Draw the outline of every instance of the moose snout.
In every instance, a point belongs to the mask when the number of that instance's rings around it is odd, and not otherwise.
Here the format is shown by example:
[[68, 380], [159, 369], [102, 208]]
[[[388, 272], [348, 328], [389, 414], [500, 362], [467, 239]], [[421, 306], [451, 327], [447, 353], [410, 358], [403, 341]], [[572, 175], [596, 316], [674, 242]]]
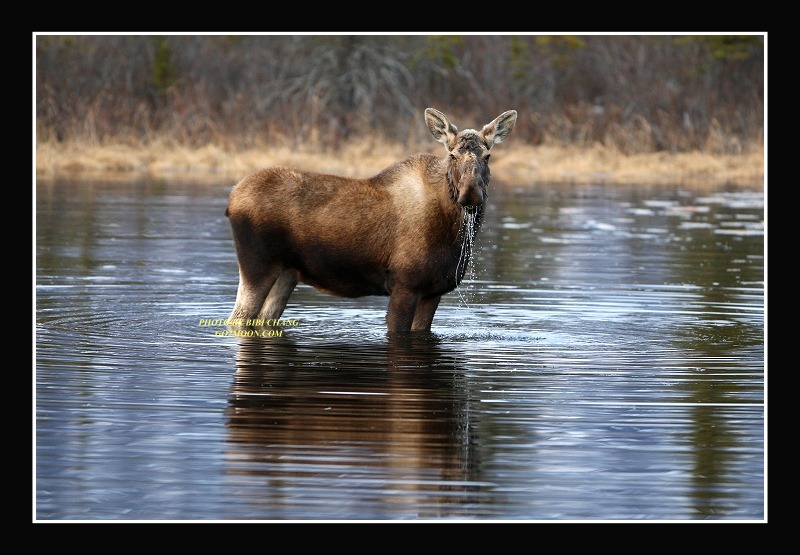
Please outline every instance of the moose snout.
[[476, 207], [482, 205], [485, 200], [485, 193], [483, 188], [477, 185], [472, 186], [460, 189], [459, 192], [457, 201], [459, 205], [466, 207]]
[[463, 175], [457, 187], [458, 193], [457, 201], [459, 205], [466, 207], [476, 207], [482, 205], [486, 199], [486, 191], [485, 182], [478, 172], [473, 171]]
[[476, 159], [474, 154], [469, 154], [463, 162], [460, 169], [460, 177], [457, 182], [457, 200], [458, 204], [464, 207], [476, 207], [482, 205], [486, 199], [486, 187], [488, 180], [488, 168], [484, 167], [477, 163]]

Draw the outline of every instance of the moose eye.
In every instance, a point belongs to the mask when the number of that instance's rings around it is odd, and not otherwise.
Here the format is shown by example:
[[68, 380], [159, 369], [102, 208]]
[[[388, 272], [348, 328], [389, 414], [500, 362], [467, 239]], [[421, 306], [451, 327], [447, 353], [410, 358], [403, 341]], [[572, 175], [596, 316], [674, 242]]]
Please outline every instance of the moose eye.
[[490, 154], [486, 154], [483, 158], [483, 162], [486, 163], [488, 163], [491, 156]]

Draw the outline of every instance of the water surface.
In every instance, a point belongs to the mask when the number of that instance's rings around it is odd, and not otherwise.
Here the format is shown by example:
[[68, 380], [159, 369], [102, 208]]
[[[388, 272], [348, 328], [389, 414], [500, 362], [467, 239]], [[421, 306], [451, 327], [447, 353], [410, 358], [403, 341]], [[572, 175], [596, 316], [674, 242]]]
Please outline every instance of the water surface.
[[279, 337], [235, 338], [207, 322], [228, 317], [237, 291], [236, 259], [224, 210], [230, 183], [111, 182], [37, 182], [36, 200], [35, 431], [35, 519], [42, 520], [760, 520], [765, 519], [764, 192], [730, 189], [698, 191], [682, 187], [529, 185], [494, 187], [468, 280], [441, 302], [431, 333], [391, 339], [384, 331], [385, 298], [341, 299], [299, 286], [283, 316], [292, 320]]

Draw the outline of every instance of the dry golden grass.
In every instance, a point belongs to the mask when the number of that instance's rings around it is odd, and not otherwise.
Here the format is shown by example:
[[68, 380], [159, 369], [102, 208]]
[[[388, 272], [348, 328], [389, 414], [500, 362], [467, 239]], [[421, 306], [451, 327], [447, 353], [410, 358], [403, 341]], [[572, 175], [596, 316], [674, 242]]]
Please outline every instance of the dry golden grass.
[[[259, 168], [280, 164], [329, 173], [361, 177], [373, 175], [390, 164], [416, 151], [441, 152], [440, 144], [422, 145], [415, 149], [373, 139], [348, 144], [336, 153], [308, 148], [294, 149], [264, 145], [242, 150], [214, 145], [191, 148], [160, 139], [142, 147], [118, 144], [100, 145], [42, 142], [36, 147], [36, 177], [43, 178], [68, 176], [86, 178], [133, 177], [223, 179], [234, 181]], [[731, 185], [763, 188], [765, 169], [764, 150], [734, 155], [659, 152], [630, 155], [598, 145], [589, 148], [517, 145], [510, 141], [499, 146], [492, 163], [492, 170], [498, 181], [517, 184], [560, 183], [678, 184], [694, 186]]]
[[525, 182], [650, 184], [678, 184], [696, 186], [721, 185], [725, 184], [753, 187], [764, 187], [764, 151], [734, 155], [716, 155], [697, 152], [681, 153], [656, 152], [626, 155], [616, 150], [597, 145], [590, 148], [539, 147], [521, 146], [493, 158], [492, 171], [506, 179]]

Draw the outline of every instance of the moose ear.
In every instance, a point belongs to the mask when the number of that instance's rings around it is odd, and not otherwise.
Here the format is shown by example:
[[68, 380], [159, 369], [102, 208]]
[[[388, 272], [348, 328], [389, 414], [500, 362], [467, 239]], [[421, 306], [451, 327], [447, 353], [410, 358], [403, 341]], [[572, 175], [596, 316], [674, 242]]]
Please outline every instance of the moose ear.
[[442, 143], [450, 150], [455, 146], [455, 139], [457, 135], [457, 129], [447, 118], [442, 112], [432, 108], [425, 109], [425, 120], [429, 130], [433, 137], [438, 141]]
[[517, 112], [514, 110], [510, 110], [503, 113], [490, 123], [484, 126], [481, 133], [490, 150], [496, 144], [500, 143], [507, 137], [514, 127], [517, 119]]

